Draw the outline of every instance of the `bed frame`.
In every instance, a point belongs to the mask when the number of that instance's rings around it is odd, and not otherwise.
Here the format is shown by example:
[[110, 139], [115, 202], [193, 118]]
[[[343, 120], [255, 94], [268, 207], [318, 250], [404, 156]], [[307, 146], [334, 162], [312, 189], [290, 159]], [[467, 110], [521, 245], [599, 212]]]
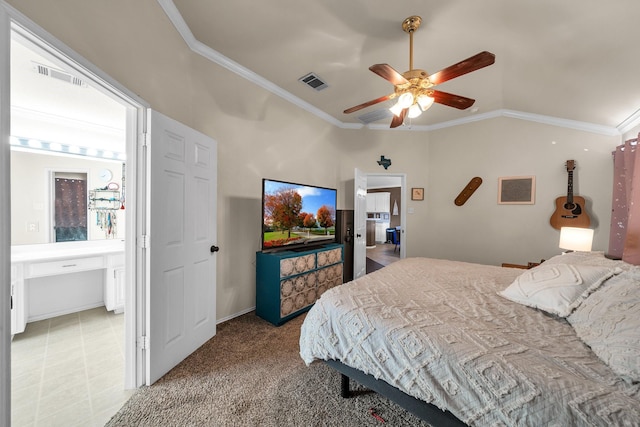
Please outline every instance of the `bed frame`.
[[341, 374], [341, 395], [344, 399], [350, 397], [349, 383], [350, 379], [354, 379], [359, 383], [396, 403], [400, 406], [418, 417], [434, 426], [449, 426], [466, 427], [467, 425], [454, 416], [450, 411], [443, 411], [439, 408], [433, 405], [409, 395], [381, 380], [376, 379], [371, 375], [350, 367], [336, 360], [327, 360], [326, 363]]

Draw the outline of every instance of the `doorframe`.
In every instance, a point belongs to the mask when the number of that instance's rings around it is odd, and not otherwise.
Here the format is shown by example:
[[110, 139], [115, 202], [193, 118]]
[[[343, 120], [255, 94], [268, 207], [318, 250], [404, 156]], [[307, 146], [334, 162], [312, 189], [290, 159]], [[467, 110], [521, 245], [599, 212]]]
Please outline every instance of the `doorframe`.
[[10, 351], [11, 335], [11, 311], [10, 307], [11, 291], [11, 271], [10, 267], [11, 251], [10, 241], [11, 233], [10, 215], [11, 211], [10, 182], [10, 148], [9, 139], [10, 117], [10, 22], [9, 15], [4, 9], [0, 8], [0, 341], [0, 426], [9, 427], [11, 423], [11, 355]]
[[395, 177], [400, 178], [401, 183], [400, 186], [401, 201], [400, 208], [400, 224], [401, 228], [400, 233], [401, 234], [400, 241], [400, 259], [406, 258], [406, 236], [409, 234], [405, 232], [407, 227], [407, 210], [406, 173], [367, 173], [367, 179], [370, 177]]
[[[406, 258], [406, 236], [409, 234], [405, 232], [407, 228], [407, 210], [406, 173], [374, 173], [364, 172], [368, 179], [370, 177], [391, 177], [400, 178], [401, 183], [400, 186], [401, 201], [400, 208], [401, 209], [400, 216], [401, 229], [400, 246], [400, 259]], [[366, 212], [362, 213], [359, 214], [364, 215], [366, 219]], [[358, 214], [358, 212], [354, 212], [354, 216]]]
[[[145, 322], [146, 279], [147, 251], [142, 237], [147, 234], [148, 221], [146, 136], [147, 130], [146, 110], [150, 107], [148, 103], [123, 86], [100, 69], [4, 1], [0, 0], [0, 90], [0, 163], [2, 167], [0, 178], [0, 218], [10, 218], [10, 148], [9, 144], [10, 128], [10, 47], [12, 31], [16, 31], [44, 48], [85, 80], [93, 82], [96, 88], [126, 106], [126, 138], [127, 198], [136, 202], [128, 204], [125, 213], [127, 228], [125, 239], [126, 295], [125, 308], [125, 337], [125, 388], [137, 388], [145, 383], [145, 350], [141, 344], [143, 332], [147, 326]], [[10, 221], [2, 220], [0, 227], [0, 264], [2, 273], [0, 285], [0, 318], [4, 326], [0, 328], [2, 344], [0, 352], [0, 413], [5, 414], [0, 420], [0, 426], [10, 423], [10, 395], [11, 359], [10, 344], [10, 313], [9, 304], [4, 303], [10, 299]]]

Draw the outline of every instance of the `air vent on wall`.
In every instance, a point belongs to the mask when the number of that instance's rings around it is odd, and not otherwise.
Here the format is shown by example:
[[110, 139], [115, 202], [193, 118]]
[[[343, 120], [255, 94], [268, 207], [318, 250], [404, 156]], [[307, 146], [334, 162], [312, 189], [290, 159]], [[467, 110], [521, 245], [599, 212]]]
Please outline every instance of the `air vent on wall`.
[[77, 86], [86, 88], [87, 84], [82, 80], [64, 71], [52, 68], [48, 66], [34, 62], [33, 63], [33, 70], [40, 75], [45, 76], [59, 80]]
[[393, 114], [386, 108], [380, 109], [369, 112], [358, 117], [358, 119], [364, 124], [368, 124], [380, 120], [389, 118]]
[[300, 78], [299, 77], [299, 81], [318, 91], [325, 89], [328, 85], [323, 81], [314, 73], [310, 73]]

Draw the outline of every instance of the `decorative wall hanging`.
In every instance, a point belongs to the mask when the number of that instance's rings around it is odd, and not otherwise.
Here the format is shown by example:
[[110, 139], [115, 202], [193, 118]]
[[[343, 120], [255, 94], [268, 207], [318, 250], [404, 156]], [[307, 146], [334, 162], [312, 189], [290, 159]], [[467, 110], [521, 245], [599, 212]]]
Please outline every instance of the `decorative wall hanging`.
[[535, 176], [515, 176], [513, 177], [498, 177], [498, 204], [535, 204]]
[[420, 201], [424, 200], [424, 188], [412, 188], [411, 193], [411, 199], [414, 200]]
[[568, 177], [567, 195], [556, 198], [556, 208], [550, 219], [550, 223], [554, 229], [561, 230], [562, 227], [580, 227], [585, 228], [590, 226], [590, 218], [585, 209], [586, 203], [585, 198], [578, 196], [574, 196], [573, 191], [573, 172], [575, 168], [575, 160], [567, 160], [565, 164], [567, 169]]
[[386, 171], [391, 164], [391, 159], [386, 159], [384, 155], [382, 155], [381, 157], [380, 155], [380, 160], [376, 162], [380, 165], [383, 166]]
[[482, 183], [482, 179], [479, 177], [473, 177], [466, 186], [456, 198], [454, 201], [455, 205], [462, 206]]

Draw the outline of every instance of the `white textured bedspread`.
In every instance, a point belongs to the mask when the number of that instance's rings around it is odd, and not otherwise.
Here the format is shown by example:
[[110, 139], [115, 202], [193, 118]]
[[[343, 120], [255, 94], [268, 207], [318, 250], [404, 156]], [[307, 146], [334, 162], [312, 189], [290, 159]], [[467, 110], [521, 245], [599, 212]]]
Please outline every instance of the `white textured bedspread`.
[[408, 258], [324, 293], [307, 315], [301, 330], [300, 353], [305, 363], [333, 359], [383, 380], [408, 394], [448, 410], [470, 426], [640, 426], [640, 384], [625, 383], [585, 345], [566, 321], [504, 299], [495, 293], [509, 285], [523, 270], [425, 258]]

